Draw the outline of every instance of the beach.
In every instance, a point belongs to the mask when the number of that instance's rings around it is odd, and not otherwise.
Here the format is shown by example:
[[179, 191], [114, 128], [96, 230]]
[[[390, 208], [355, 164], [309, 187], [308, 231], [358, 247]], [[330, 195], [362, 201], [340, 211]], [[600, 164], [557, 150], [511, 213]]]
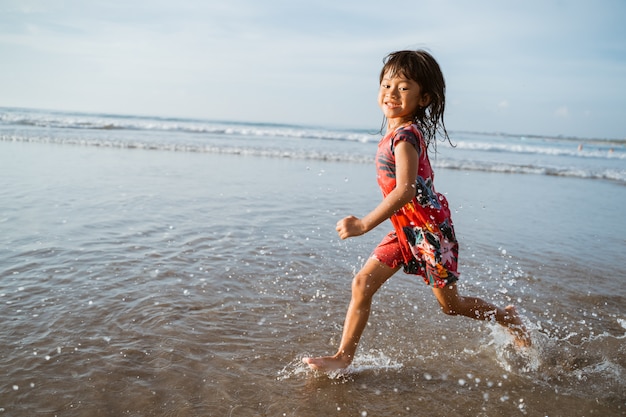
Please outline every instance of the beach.
[[[436, 189], [448, 197], [460, 246], [460, 292], [485, 298], [500, 305], [515, 304], [531, 332], [533, 347], [522, 351], [512, 348], [510, 336], [495, 324], [444, 315], [422, 280], [398, 272], [376, 295], [371, 318], [353, 365], [344, 374], [317, 374], [300, 363], [303, 356], [333, 354], [338, 345], [353, 276], [391, 226], [388, 221], [366, 235], [341, 242], [334, 229], [336, 221], [347, 215], [364, 215], [380, 201], [373, 162], [376, 140], [361, 132], [338, 137], [312, 129], [272, 126], [272, 133], [259, 137], [267, 126], [229, 126], [237, 132], [178, 129], [118, 127], [119, 117], [89, 129], [58, 125], [37, 114], [24, 123], [12, 119], [0, 128], [0, 336], [0, 414], [15, 416], [344, 416], [497, 416], [506, 415], [555, 416], [626, 415], [625, 352], [626, 324], [624, 275], [626, 186], [620, 179], [625, 166], [618, 143], [585, 147], [590, 154], [580, 158], [575, 150], [558, 153], [548, 140], [543, 173], [529, 170], [529, 150], [497, 156], [509, 168], [502, 170], [485, 158], [470, 167], [477, 144], [447, 150], [435, 161]], [[479, 143], [507, 142], [493, 137]], [[478, 151], [495, 155], [482, 144]], [[570, 160], [581, 161], [574, 171]]]

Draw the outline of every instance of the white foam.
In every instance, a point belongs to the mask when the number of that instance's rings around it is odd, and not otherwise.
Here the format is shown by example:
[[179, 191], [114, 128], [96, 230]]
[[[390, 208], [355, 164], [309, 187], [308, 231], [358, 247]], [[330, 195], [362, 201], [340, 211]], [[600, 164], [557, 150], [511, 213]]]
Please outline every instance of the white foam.
[[515, 347], [513, 335], [505, 328], [499, 324], [489, 323], [487, 325], [491, 332], [492, 340], [488, 343], [495, 348], [496, 356], [499, 365], [508, 372], [524, 374], [537, 371], [541, 365], [541, 355], [538, 346], [538, 342], [535, 338], [532, 331], [530, 332], [532, 344], [532, 347], [520, 348]]
[[[384, 352], [371, 350], [367, 353], [356, 356], [353, 363], [345, 369], [324, 373], [324, 375], [331, 379], [339, 379], [354, 374], [372, 371], [381, 371], [398, 370], [402, 368], [403, 364], [387, 356]], [[302, 362], [302, 358], [308, 355], [304, 355], [291, 362], [278, 372], [277, 380], [284, 380], [302, 375], [317, 374], [321, 374], [320, 372], [312, 371], [307, 365]]]
[[[381, 138], [376, 132], [354, 129], [332, 129], [264, 123], [226, 122], [169, 118], [53, 112], [19, 109], [0, 109], [0, 141], [48, 143], [113, 148], [206, 153], [358, 163], [371, 163], [375, 150], [374, 145]], [[578, 150], [577, 143], [570, 139], [537, 140], [527, 141], [521, 137], [458, 133], [458, 140], [453, 132], [454, 151], [448, 151], [449, 145], [441, 142], [444, 150], [431, 161], [438, 168], [473, 171], [556, 176], [613, 181], [626, 184], [626, 168], [619, 164], [626, 159], [626, 148], [621, 141], [601, 142]]]

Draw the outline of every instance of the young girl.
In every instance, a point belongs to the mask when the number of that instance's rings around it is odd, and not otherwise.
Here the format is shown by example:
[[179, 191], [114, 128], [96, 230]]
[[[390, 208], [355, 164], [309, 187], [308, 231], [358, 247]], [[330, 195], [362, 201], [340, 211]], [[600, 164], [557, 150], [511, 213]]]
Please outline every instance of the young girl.
[[438, 131], [449, 140], [444, 124], [445, 84], [439, 65], [429, 53], [420, 50], [394, 52], [386, 57], [380, 76], [378, 102], [386, 121], [386, 134], [379, 143], [376, 158], [378, 180], [384, 199], [375, 209], [362, 218], [348, 216], [337, 223], [336, 229], [341, 239], [362, 235], [389, 218], [395, 229], [385, 237], [353, 279], [351, 300], [347, 311], [340, 345], [336, 355], [303, 359], [312, 369], [326, 371], [341, 369], [350, 366], [369, 316], [372, 298], [382, 284], [402, 267], [405, 273], [420, 275], [432, 289], [445, 314], [460, 315], [481, 320], [493, 320], [508, 328], [513, 335], [518, 346], [530, 346], [530, 338], [514, 307], [500, 308], [479, 298], [459, 296], [456, 283], [459, 275], [457, 271], [458, 247], [446, 197], [436, 192], [432, 182], [434, 178], [427, 152], [430, 146], [435, 146]]

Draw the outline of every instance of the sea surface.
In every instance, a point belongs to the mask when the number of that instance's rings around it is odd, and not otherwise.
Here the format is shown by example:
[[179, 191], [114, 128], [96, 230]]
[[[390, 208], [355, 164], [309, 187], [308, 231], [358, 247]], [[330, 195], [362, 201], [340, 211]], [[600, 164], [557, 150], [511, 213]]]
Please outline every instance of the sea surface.
[[549, 137], [450, 131], [455, 148], [440, 142], [432, 157], [438, 191], [448, 195], [460, 244], [461, 293], [485, 298], [500, 305], [516, 304], [532, 334], [533, 348], [520, 351], [513, 348], [508, 334], [494, 324], [443, 315], [431, 291], [418, 279], [398, 272], [376, 295], [372, 314], [353, 365], [344, 373], [328, 375], [312, 372], [300, 362], [303, 356], [334, 354], [339, 340], [353, 276], [391, 225], [387, 222], [366, 235], [341, 242], [333, 228], [346, 215], [364, 215], [380, 201], [372, 158], [379, 138], [376, 120], [370, 129], [347, 129], [0, 108], [0, 416], [626, 416], [626, 217], [626, 141], [622, 139]]

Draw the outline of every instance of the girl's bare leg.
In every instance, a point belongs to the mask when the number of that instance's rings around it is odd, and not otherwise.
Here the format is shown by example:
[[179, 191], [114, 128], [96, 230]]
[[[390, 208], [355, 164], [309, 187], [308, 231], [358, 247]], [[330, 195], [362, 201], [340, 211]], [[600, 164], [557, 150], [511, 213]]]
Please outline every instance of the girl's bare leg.
[[368, 320], [373, 296], [384, 283], [388, 279], [399, 269], [391, 268], [374, 259], [370, 258], [354, 278], [352, 282], [352, 296], [345, 318], [341, 342], [337, 353], [332, 356], [309, 358], [303, 358], [303, 362], [309, 365], [312, 369], [324, 371], [331, 371], [345, 368], [350, 365], [354, 357], [360, 339]]
[[529, 335], [514, 306], [512, 305], [502, 308], [496, 306], [479, 298], [473, 297], [464, 297], [459, 295], [456, 284], [452, 284], [442, 288], [433, 288], [433, 291], [444, 312], [450, 315], [461, 315], [475, 319], [482, 320], [494, 320], [498, 323], [506, 327], [515, 338], [515, 344], [520, 347], [527, 347], [531, 345], [531, 340]]

